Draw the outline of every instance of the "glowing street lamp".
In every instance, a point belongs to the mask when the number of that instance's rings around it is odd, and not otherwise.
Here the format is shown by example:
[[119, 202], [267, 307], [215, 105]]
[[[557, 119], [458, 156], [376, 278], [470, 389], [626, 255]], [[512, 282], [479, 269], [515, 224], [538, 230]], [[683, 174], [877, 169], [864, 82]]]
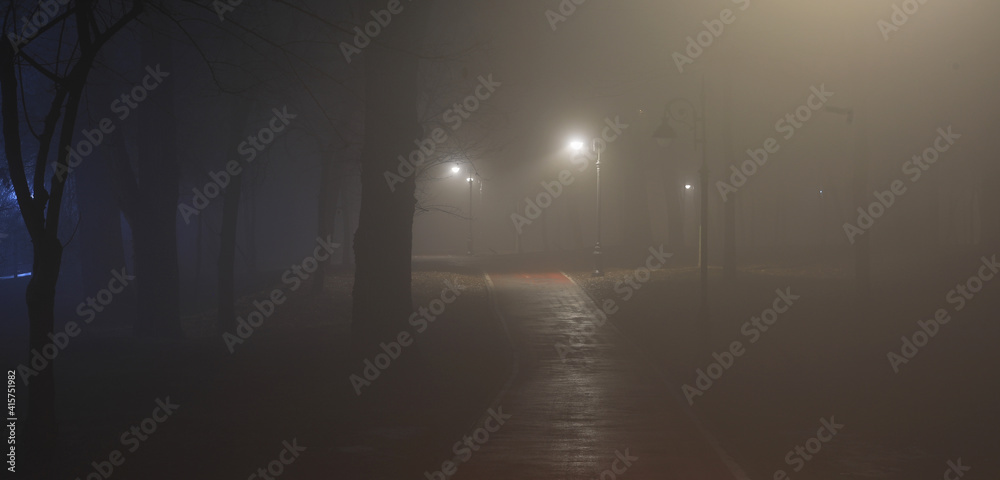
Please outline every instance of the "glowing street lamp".
[[[601, 197], [600, 168], [601, 164], [600, 159], [601, 150], [598, 146], [598, 138], [592, 139], [592, 151], [596, 153], [596, 214], [596, 223], [597, 229], [595, 246], [593, 251], [595, 266], [593, 276], [603, 276], [602, 264], [601, 239], [601, 212], [602, 208]], [[583, 150], [585, 145], [583, 141], [578, 139], [570, 142], [570, 149], [578, 152]]]
[[[473, 206], [474, 176], [479, 176], [471, 162], [466, 162], [468, 165], [468, 176], [465, 178], [469, 186], [468, 220], [468, 224], [467, 255], [473, 255], [474, 243], [474, 230], [472, 212]], [[460, 166], [457, 164], [451, 167], [451, 171], [457, 175], [461, 170]], [[480, 185], [482, 185], [482, 181], [480, 181]]]

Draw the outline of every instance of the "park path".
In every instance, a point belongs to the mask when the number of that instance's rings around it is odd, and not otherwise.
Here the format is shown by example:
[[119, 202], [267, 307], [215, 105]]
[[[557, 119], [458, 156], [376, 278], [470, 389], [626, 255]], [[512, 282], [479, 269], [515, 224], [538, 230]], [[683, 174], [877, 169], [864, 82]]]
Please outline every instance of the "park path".
[[[515, 353], [516, 369], [495, 402], [510, 418], [459, 466], [453, 478], [462, 479], [678, 479], [729, 480], [746, 478], [679, 400], [676, 391], [648, 367], [629, 343], [610, 323], [597, 327], [585, 345], [573, 349], [562, 358], [555, 345], [567, 343], [569, 335], [577, 335], [585, 324], [600, 321], [594, 303], [574, 282], [561, 273], [493, 273], [488, 275], [497, 313], [506, 326]], [[497, 428], [492, 420], [486, 426]]]

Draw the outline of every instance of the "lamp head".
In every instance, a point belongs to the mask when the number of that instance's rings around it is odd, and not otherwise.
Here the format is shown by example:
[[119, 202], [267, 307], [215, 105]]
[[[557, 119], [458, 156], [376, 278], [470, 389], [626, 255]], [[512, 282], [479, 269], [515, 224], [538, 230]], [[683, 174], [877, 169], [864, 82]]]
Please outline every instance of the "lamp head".
[[668, 145], [671, 141], [677, 137], [676, 132], [670, 125], [668, 119], [664, 118], [661, 123], [661, 125], [657, 128], [653, 134], [653, 138], [657, 140], [660, 145], [664, 146]]

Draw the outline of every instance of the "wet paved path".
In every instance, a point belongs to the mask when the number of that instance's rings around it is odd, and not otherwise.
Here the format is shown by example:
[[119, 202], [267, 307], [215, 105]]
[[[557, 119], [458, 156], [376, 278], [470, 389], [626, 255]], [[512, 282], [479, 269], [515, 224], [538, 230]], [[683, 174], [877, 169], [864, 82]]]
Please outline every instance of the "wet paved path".
[[[555, 346], [580, 332], [584, 324], [600, 321], [594, 304], [576, 284], [560, 273], [497, 273], [489, 275], [497, 310], [511, 336], [517, 364], [515, 373], [496, 401], [510, 418], [464, 462], [460, 463], [453, 479], [582, 479], [586, 478], [623, 479], [745, 479], [739, 468], [726, 459], [676, 397], [678, 390], [669, 388], [656, 372], [650, 370], [629, 343], [610, 323], [597, 327], [587, 344], [573, 349], [563, 361]], [[617, 455], [625, 453], [635, 458], [628, 467]], [[492, 420], [486, 426], [496, 428]]]

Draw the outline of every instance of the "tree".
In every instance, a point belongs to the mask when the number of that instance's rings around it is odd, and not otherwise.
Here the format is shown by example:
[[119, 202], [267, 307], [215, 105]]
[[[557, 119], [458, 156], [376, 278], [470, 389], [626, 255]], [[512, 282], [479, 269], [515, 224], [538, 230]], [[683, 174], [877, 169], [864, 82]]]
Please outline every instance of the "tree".
[[[365, 123], [361, 175], [361, 204], [354, 244], [356, 269], [353, 294], [352, 332], [361, 347], [368, 348], [396, 332], [412, 310], [411, 287], [412, 226], [416, 199], [414, 178], [409, 178], [390, 187], [386, 180], [386, 173], [399, 173], [400, 155], [405, 156], [414, 149], [414, 140], [426, 137], [416, 115], [419, 57], [411, 48], [421, 45], [425, 32], [427, 15], [433, 2], [417, 2], [406, 6], [406, 16], [393, 21], [393, 29], [387, 29], [364, 52], [365, 86]], [[384, 5], [378, 0], [365, 0], [363, 11], [380, 10]]]
[[[103, 46], [143, 11], [144, 2], [99, 2], [95, 0], [79, 0], [39, 29], [35, 36], [15, 46], [9, 41], [0, 42], [0, 103], [3, 125], [4, 152], [7, 158], [9, 174], [16, 193], [18, 207], [33, 244], [33, 271], [26, 292], [29, 320], [29, 348], [40, 351], [53, 333], [56, 286], [59, 277], [63, 248], [59, 235], [60, 216], [67, 177], [76, 158], [69, 154], [75, 133], [80, 101], [95, 59]], [[41, 472], [46, 470], [56, 434], [54, 399], [54, 364], [31, 376], [28, 386], [28, 444], [29, 468]], [[31, 105], [21, 103], [20, 91], [26, 75], [22, 67], [29, 67], [49, 81], [52, 87], [41, 131], [36, 136], [37, 152], [31, 184], [23, 151], [22, 124], [30, 119]], [[18, 5], [10, 1], [4, 12], [4, 19], [18, 18]], [[46, 175], [51, 160], [55, 174]], [[62, 28], [71, 35], [57, 35]], [[4, 32], [13, 30], [4, 24]]]
[[[76, 236], [79, 240], [79, 250], [86, 253], [80, 256], [80, 269], [83, 291], [96, 292], [107, 286], [109, 269], [126, 266], [126, 254], [122, 236], [120, 200], [116, 194], [115, 176], [109, 166], [114, 164], [113, 156], [117, 154], [116, 147], [121, 138], [121, 132], [114, 132], [105, 139], [86, 162], [82, 163], [71, 178], [76, 188], [79, 214], [79, 228]], [[110, 70], [106, 67], [94, 69], [83, 103], [88, 107], [80, 120], [89, 125], [96, 125], [107, 112], [110, 99], [116, 99], [121, 92], [115, 89], [119, 85], [111, 80]], [[126, 311], [118, 308], [120, 301], [116, 299], [116, 308], [101, 315]], [[106, 55], [101, 55], [99, 62], [106, 64], [109, 60]]]
[[[137, 112], [139, 130], [135, 180], [136, 188], [131, 190], [137, 194], [128, 204], [133, 210], [132, 218], [137, 284], [137, 321], [134, 329], [138, 335], [175, 338], [183, 336], [179, 321], [179, 282], [176, 223], [179, 194], [179, 170], [177, 152], [177, 123], [174, 111], [174, 86], [172, 81], [166, 80], [156, 88], [156, 95], [150, 95], [146, 102], [151, 103]], [[150, 24], [140, 30], [142, 63], [148, 68], [162, 68], [166, 72], [174, 71], [172, 40], [164, 33], [170, 22], [164, 14], [150, 17]]]
[[[220, 245], [218, 261], [218, 328], [221, 333], [235, 327], [235, 260], [237, 233], [237, 225], [244, 174], [232, 176], [223, 194], [223, 212], [220, 233]], [[228, 139], [231, 145], [238, 144], [246, 126], [252, 102], [246, 99], [236, 98], [232, 107], [228, 122], [231, 129]], [[230, 149], [228, 161], [239, 161], [236, 149]]]

